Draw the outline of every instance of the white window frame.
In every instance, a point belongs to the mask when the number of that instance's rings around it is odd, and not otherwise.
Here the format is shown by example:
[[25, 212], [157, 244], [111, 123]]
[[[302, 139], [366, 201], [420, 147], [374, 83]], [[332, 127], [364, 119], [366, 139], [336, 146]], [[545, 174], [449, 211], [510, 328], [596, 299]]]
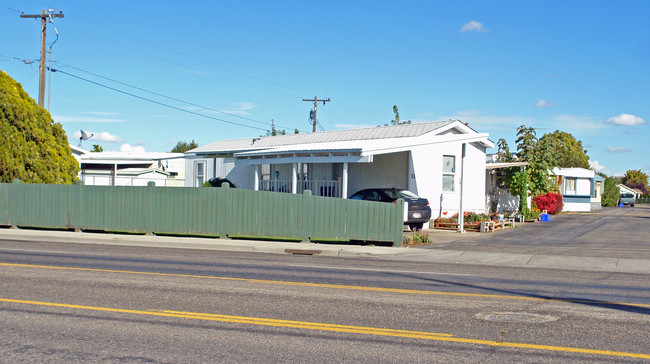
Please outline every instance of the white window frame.
[[[566, 177], [565, 180], [565, 194], [568, 195], [575, 195], [577, 190], [577, 178], [573, 177]], [[571, 188], [572, 185], [572, 190]]]
[[[456, 155], [443, 155], [442, 160], [442, 192], [455, 192], [455, 185], [456, 159]], [[451, 158], [453, 164], [450, 171], [445, 171], [445, 165], [447, 158]], [[445, 189], [445, 177], [451, 177], [452, 181], [451, 185], [451, 189]]]
[[[204, 182], [205, 182], [206, 168], [206, 161], [202, 160], [203, 161], [195, 161], [195, 174], [194, 179], [195, 187], [202, 187]], [[202, 169], [202, 173], [199, 173], [199, 167], [200, 165]]]

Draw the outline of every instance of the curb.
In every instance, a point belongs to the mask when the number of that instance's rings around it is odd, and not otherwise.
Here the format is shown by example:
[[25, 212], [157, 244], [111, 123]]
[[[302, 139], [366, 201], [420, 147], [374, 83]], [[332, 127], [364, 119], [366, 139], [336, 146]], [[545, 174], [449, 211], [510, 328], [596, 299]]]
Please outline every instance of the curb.
[[464, 250], [430, 249], [423, 249], [399, 247], [385, 247], [288, 242], [225, 239], [163, 236], [125, 235], [97, 233], [21, 229], [0, 229], [0, 241], [48, 242], [165, 248], [215, 250], [219, 251], [306, 255], [314, 255], [330, 257], [387, 259], [401, 261], [461, 264], [470, 264], [512, 267], [547, 268], [556, 269], [605, 271], [612, 272], [650, 274], [650, 260], [608, 257], [582, 257], [553, 255], [519, 254], [495, 252], [480, 252]]

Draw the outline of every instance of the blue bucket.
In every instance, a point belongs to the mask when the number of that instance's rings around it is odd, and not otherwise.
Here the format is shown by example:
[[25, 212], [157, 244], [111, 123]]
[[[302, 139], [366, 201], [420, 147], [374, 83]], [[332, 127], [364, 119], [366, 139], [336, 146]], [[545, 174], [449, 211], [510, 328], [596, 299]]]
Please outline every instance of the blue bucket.
[[624, 204], [620, 203], [619, 205], [618, 203], [618, 207], [624, 207]]
[[550, 215], [548, 214], [541, 214], [540, 217], [540, 221], [545, 222], [550, 222]]

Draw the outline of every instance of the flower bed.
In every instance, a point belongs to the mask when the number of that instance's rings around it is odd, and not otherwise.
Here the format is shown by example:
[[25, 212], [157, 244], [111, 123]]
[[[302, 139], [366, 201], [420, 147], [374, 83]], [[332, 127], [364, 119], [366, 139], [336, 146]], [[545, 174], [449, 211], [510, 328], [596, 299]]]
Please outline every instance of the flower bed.
[[[489, 221], [488, 215], [484, 214], [479, 214], [465, 210], [464, 215], [464, 222], [463, 226], [464, 230], [473, 231], [480, 232], [480, 225], [481, 221]], [[458, 230], [459, 226], [458, 219], [458, 212], [451, 217], [439, 217], [434, 220], [434, 229], [453, 230]], [[443, 216], [447, 214], [447, 212], [443, 212]]]
[[[440, 219], [436, 219], [434, 222], [434, 229], [449, 230], [458, 230], [459, 226], [459, 222], [449, 222], [437, 221]], [[480, 230], [480, 222], [475, 223], [464, 223], [463, 226], [464, 230], [470, 231], [474, 231], [479, 232]]]

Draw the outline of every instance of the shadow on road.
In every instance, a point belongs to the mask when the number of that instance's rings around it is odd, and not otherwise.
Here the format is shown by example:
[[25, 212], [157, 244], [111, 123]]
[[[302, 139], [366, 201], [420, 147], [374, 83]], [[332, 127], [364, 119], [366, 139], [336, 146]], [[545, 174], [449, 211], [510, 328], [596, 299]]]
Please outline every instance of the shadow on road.
[[559, 298], [554, 296], [522, 292], [522, 291], [493, 288], [485, 286], [439, 279], [427, 278], [405, 274], [397, 274], [404, 277], [413, 278], [449, 285], [457, 287], [461, 287], [484, 290], [486, 291], [523, 297], [538, 298], [536, 299], [558, 302], [574, 303], [584, 305], [622, 311], [626, 312], [650, 315], [650, 307], [644, 307], [639, 305], [628, 303], [621, 303], [598, 300], [589, 299], [578, 297], [567, 297]]

